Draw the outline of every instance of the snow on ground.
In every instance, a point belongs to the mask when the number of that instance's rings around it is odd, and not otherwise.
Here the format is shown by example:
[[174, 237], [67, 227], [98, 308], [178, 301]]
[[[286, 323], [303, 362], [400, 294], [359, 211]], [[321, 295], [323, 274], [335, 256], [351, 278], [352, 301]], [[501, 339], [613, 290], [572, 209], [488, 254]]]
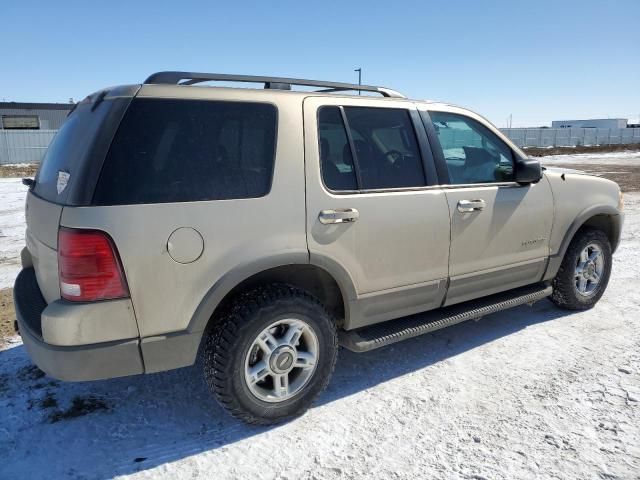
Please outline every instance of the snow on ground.
[[600, 303], [591, 311], [574, 313], [557, 309], [547, 300], [513, 309], [364, 354], [355, 354], [342, 349], [333, 380], [314, 408], [301, 418], [277, 427], [248, 427], [232, 419], [210, 398], [196, 367], [151, 375], [77, 384], [57, 382], [34, 369], [18, 339], [0, 351], [0, 478], [54, 479], [149, 478], [244, 478], [287, 479], [310, 478], [481, 478], [502, 479], [554, 478], [638, 478], [640, 462], [640, 266], [636, 256], [640, 246], [640, 193], [625, 195], [627, 216], [621, 247], [615, 255], [611, 283]]
[[555, 163], [562, 164], [595, 164], [636, 165], [640, 165], [640, 151], [621, 151], [623, 152], [599, 153], [569, 154], [544, 156], [540, 158], [542, 163], [552, 165]]
[[24, 213], [24, 206], [27, 188], [21, 183], [21, 179], [11, 178], [0, 178], [0, 289], [11, 287], [20, 269], [20, 253], [25, 244], [24, 237], [25, 224]]

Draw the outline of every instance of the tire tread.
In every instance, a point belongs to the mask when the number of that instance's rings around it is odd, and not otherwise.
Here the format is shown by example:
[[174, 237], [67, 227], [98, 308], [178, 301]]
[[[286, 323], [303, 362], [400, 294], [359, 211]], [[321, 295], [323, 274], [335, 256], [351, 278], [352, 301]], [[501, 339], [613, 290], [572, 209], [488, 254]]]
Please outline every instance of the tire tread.
[[[552, 281], [553, 291], [550, 300], [559, 307], [570, 310], [583, 310], [591, 308], [596, 304], [606, 289], [610, 275], [612, 258], [609, 240], [603, 231], [592, 227], [582, 227], [576, 234], [568, 247], [557, 274]], [[574, 276], [575, 268], [574, 264], [576, 257], [586, 245], [593, 242], [600, 243], [603, 247], [603, 253], [605, 257], [605, 271], [598, 290], [594, 296], [581, 298], [575, 289], [575, 280]]]
[[304, 306], [311, 304], [316, 308], [321, 308], [331, 322], [331, 350], [333, 354], [330, 360], [329, 374], [323, 378], [321, 386], [308, 403], [313, 403], [326, 388], [336, 365], [338, 345], [338, 338], [333, 319], [330, 313], [318, 299], [306, 291], [290, 285], [277, 283], [260, 286], [239, 295], [217, 320], [216, 327], [209, 333], [204, 350], [204, 375], [207, 384], [217, 400], [232, 416], [246, 423], [254, 425], [271, 425], [300, 415], [307, 409], [306, 404], [293, 413], [285, 417], [267, 418], [258, 416], [246, 410], [232, 393], [231, 384], [233, 372], [233, 354], [234, 342], [241, 333], [243, 326], [247, 325], [258, 313], [276, 309], [286, 301], [293, 301]]

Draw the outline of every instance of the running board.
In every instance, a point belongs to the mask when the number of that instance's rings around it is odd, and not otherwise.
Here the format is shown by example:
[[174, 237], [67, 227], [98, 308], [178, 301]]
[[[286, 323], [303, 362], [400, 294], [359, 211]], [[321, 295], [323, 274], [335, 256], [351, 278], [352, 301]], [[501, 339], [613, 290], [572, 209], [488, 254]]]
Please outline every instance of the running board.
[[541, 284], [537, 284], [508, 291], [482, 298], [402, 318], [389, 321], [355, 330], [340, 332], [339, 341], [340, 345], [354, 352], [363, 352], [375, 349], [472, 319], [478, 320], [483, 316], [523, 304], [531, 304], [552, 294], [552, 287]]

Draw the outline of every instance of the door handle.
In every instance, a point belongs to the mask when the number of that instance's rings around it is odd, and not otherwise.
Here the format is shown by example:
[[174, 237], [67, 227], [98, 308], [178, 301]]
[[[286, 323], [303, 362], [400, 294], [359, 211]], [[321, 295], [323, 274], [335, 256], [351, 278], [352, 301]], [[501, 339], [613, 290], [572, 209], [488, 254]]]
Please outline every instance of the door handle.
[[477, 211], [481, 211], [485, 208], [486, 204], [485, 200], [479, 199], [474, 200], [460, 200], [457, 205], [457, 210], [462, 213], [465, 213]]
[[320, 223], [325, 224], [354, 223], [359, 217], [359, 213], [357, 209], [353, 208], [346, 208], [342, 209], [336, 209], [322, 210], [319, 214], [319, 219]]

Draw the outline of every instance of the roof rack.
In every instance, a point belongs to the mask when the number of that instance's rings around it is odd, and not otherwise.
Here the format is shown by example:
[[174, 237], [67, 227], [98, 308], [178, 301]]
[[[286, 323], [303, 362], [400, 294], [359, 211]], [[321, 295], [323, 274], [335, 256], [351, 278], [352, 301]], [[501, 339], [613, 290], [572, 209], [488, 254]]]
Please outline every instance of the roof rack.
[[263, 83], [265, 89], [273, 89], [290, 90], [292, 85], [318, 87], [323, 89], [317, 92], [361, 91], [365, 91], [378, 93], [386, 97], [403, 98], [407, 98], [404, 95], [391, 89], [375, 86], [323, 81], [278, 77], [269, 77], [246, 75], [223, 74], [169, 71], [155, 73], [149, 76], [143, 83], [146, 84], [193, 85], [197, 83], [212, 81]]

